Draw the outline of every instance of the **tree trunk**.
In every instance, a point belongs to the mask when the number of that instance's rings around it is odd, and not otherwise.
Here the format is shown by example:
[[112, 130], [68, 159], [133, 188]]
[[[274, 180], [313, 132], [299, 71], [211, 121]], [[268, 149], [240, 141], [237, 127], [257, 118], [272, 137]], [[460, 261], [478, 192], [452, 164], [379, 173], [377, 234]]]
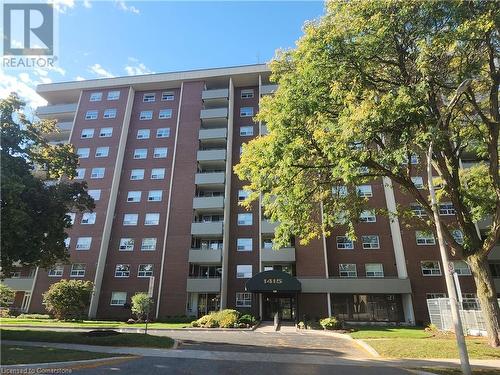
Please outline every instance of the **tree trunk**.
[[500, 347], [500, 311], [494, 283], [486, 256], [478, 255], [472, 255], [466, 259], [473, 274], [477, 290], [477, 294], [483, 315], [487, 331], [489, 344], [493, 347]]

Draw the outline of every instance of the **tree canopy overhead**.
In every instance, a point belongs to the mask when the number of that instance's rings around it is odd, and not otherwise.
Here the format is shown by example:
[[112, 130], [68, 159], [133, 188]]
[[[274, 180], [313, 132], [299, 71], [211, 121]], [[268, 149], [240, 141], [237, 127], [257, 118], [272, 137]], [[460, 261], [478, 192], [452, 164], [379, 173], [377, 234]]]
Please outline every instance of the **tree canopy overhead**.
[[[385, 1], [331, 1], [326, 4], [326, 14], [319, 20], [307, 23], [295, 49], [279, 52], [271, 63], [272, 79], [280, 85], [274, 96], [263, 98], [258, 116], [268, 126], [269, 134], [251, 141], [244, 147], [241, 161], [235, 170], [241, 180], [249, 180], [248, 188], [253, 192], [245, 203], [249, 204], [262, 194], [266, 215], [281, 223], [276, 231], [276, 243], [283, 246], [293, 234], [306, 242], [342, 223], [347, 225], [349, 234], [355, 236], [355, 226], [362, 211], [370, 207], [367, 200], [357, 195], [353, 187], [380, 177], [388, 178], [413, 198], [428, 215], [421, 223], [432, 229], [433, 218], [427, 192], [417, 187], [412, 179], [418, 166], [410, 161], [425, 154], [432, 140], [434, 146], [433, 165], [436, 175], [443, 185], [439, 198], [453, 203], [456, 213], [456, 222], [443, 222], [445, 238], [452, 251], [467, 260], [472, 269], [483, 308], [495, 315], [487, 329], [498, 345], [498, 308], [496, 294], [486, 258], [500, 238], [500, 189], [498, 136], [500, 124], [499, 102], [500, 66], [500, 11], [497, 3], [488, 1]], [[492, 217], [492, 223], [487, 232], [480, 235], [474, 223], [486, 216]], [[452, 235], [454, 229], [460, 229], [464, 237], [463, 243]], [[461, 168], [462, 162], [469, 160], [480, 161], [465, 169]], [[323, 207], [323, 221], [317, 220], [320, 203]], [[404, 215], [408, 208], [402, 208], [397, 214]]]

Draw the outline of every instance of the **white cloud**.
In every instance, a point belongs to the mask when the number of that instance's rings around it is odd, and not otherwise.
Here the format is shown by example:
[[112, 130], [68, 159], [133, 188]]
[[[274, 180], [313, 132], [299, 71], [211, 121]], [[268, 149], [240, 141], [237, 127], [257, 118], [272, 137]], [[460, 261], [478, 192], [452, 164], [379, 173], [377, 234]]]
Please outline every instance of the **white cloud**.
[[80, 76], [76, 76], [75, 79], [77, 81], [84, 81], [85, 79], [85, 78]]
[[0, 98], [4, 98], [13, 92], [17, 93], [27, 104], [28, 107], [34, 108], [48, 104], [47, 101], [37, 94], [34, 88], [36, 84], [41, 83], [32, 81], [28, 73], [20, 73], [17, 77], [5, 73], [4, 71], [0, 70]]
[[135, 63], [125, 66], [124, 69], [128, 76], [129, 75], [137, 75], [151, 74], [155, 73], [148, 68], [142, 63], [140, 63], [137, 59], [129, 57], [129, 61]]
[[19, 74], [19, 76], [20, 80], [25, 83], [31, 83], [31, 79], [28, 73], [23, 73], [25, 72]]
[[93, 73], [99, 77], [108, 78], [113, 78], [114, 76], [112, 73], [106, 70], [99, 64], [94, 64], [93, 66], [89, 67], [89, 71]]
[[125, 0], [116, 0], [115, 2], [118, 7], [122, 10], [126, 12], [130, 12], [135, 14], [139, 14], [141, 12], [136, 7], [127, 5]]
[[84, 0], [83, 2], [83, 6], [86, 8], [91, 8], [92, 6], [91, 2], [89, 1], [91, 0]]
[[73, 0], [53, 0], [49, 2], [53, 4], [55, 10], [61, 13], [65, 13], [68, 8], [73, 8], [75, 4], [75, 1]]

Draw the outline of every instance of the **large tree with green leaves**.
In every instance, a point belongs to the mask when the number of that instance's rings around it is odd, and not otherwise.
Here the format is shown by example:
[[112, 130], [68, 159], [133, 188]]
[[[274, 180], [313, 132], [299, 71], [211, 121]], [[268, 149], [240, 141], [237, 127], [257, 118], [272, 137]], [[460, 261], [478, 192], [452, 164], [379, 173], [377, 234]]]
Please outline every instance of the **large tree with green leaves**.
[[65, 213], [72, 211], [90, 210], [94, 208], [93, 199], [86, 193], [86, 183], [70, 181], [75, 175], [78, 158], [70, 144], [51, 145], [46, 139], [46, 135], [57, 131], [55, 121], [43, 121], [31, 122], [23, 113], [24, 104], [17, 95], [13, 94], [0, 101], [1, 137], [1, 265], [2, 277], [7, 277], [17, 266], [40, 266], [48, 269], [57, 262], [64, 261], [68, 258], [68, 251], [64, 242], [67, 236], [65, 230], [71, 227], [71, 220]]
[[[419, 166], [407, 162], [414, 155], [425, 155], [432, 140], [434, 147], [432, 159], [435, 175], [444, 183], [438, 198], [454, 203], [457, 221], [442, 220], [445, 238], [451, 252], [465, 259], [472, 269], [491, 345], [499, 346], [499, 309], [494, 285], [487, 260], [500, 235], [500, 191], [499, 158], [500, 11], [497, 3], [488, 1], [335, 1], [326, 3], [326, 14], [320, 19], [305, 25], [304, 34], [293, 50], [281, 51], [271, 63], [272, 79], [280, 85], [274, 97], [263, 98], [258, 119], [268, 124], [269, 134], [249, 142], [235, 171], [242, 180], [250, 180], [248, 187], [252, 192], [245, 204], [257, 199], [261, 192], [266, 214], [281, 223], [276, 232], [276, 245], [285, 244], [293, 234], [304, 242], [328, 232], [340, 222], [347, 224], [347, 232], [355, 237], [355, 224], [368, 203], [351, 188], [346, 196], [338, 186], [355, 186], [380, 177], [389, 179], [422, 206], [428, 217], [418, 223], [432, 231], [434, 227], [432, 211], [427, 192], [416, 187], [411, 178]], [[474, 223], [489, 216], [492, 223], [486, 232], [479, 234]], [[466, 169], [461, 168], [461, 160], [472, 158], [480, 162]], [[464, 243], [452, 235], [457, 227], [464, 235]], [[394, 214], [408, 216], [408, 208], [401, 207]], [[323, 220], [317, 220], [319, 204], [323, 204]]]

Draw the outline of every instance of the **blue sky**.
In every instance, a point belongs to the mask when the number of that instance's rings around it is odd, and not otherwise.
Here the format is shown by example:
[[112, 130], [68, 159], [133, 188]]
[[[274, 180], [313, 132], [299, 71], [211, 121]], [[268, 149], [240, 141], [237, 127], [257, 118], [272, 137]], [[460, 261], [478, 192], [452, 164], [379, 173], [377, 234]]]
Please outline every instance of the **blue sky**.
[[305, 21], [317, 18], [323, 13], [324, 4], [320, 1], [200, 1], [91, 1], [57, 0], [59, 27], [59, 63], [57, 68], [48, 70], [38, 69], [7, 69], [0, 73], [0, 98], [12, 91], [16, 91], [33, 106], [44, 104], [34, 91], [37, 83], [44, 83], [170, 71], [261, 63], [268, 61], [273, 57], [276, 49], [293, 47], [295, 42], [302, 34], [302, 27]]

